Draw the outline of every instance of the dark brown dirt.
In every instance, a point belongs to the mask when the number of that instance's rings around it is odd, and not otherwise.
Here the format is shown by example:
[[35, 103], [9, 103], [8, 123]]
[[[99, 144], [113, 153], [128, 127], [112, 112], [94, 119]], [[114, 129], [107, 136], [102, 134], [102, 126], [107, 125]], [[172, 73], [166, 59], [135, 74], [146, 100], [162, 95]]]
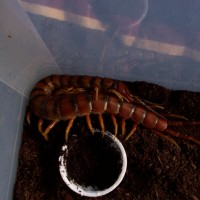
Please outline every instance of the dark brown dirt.
[[[150, 130], [141, 125], [136, 132], [127, 142], [123, 142], [128, 158], [128, 166], [126, 174], [121, 184], [111, 193], [102, 197], [95, 198], [101, 200], [109, 200], [113, 199], [118, 200], [150, 200], [154, 199], [161, 200], [195, 200], [200, 199], [200, 146], [179, 138], [174, 138], [180, 148], [179, 149], [173, 144], [167, 140], [156, 135]], [[14, 199], [17, 200], [59, 200], [72, 200], [76, 199], [89, 200], [90, 198], [80, 196], [71, 191], [63, 182], [58, 171], [58, 157], [60, 153], [60, 149], [64, 141], [64, 132], [67, 122], [62, 122], [53, 129], [48, 142], [45, 141], [42, 136], [38, 133], [36, 123], [37, 119], [34, 119], [31, 127], [25, 123], [24, 128], [23, 139], [19, 159], [19, 164], [17, 177], [14, 192]], [[156, 109], [160, 113], [175, 113], [186, 117], [191, 120], [200, 120], [200, 93], [196, 93], [184, 91], [172, 91], [156, 85], [143, 82], [128, 83], [133, 93], [142, 99], [162, 105], [165, 109], [164, 110]], [[191, 126], [189, 127], [177, 127], [172, 129], [184, 134], [191, 135], [200, 139], [200, 126]], [[84, 117], [76, 120], [74, 125], [71, 131], [71, 135], [87, 131]], [[113, 128], [110, 122], [109, 116], [105, 116], [106, 128], [111, 132]], [[97, 123], [96, 116], [92, 116], [94, 126], [98, 128], [99, 124]], [[127, 132], [131, 127], [133, 122], [127, 121]], [[71, 164], [72, 168], [76, 164], [72, 162]]]

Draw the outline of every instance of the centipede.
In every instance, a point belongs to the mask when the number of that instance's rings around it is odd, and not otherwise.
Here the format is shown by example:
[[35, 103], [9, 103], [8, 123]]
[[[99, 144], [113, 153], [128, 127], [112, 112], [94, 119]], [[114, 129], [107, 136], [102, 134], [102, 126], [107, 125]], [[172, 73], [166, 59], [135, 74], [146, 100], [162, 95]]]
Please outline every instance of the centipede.
[[[192, 136], [179, 133], [173, 130], [171, 127], [182, 126], [195, 126], [200, 125], [200, 121], [170, 121], [156, 111], [150, 106], [133, 94], [130, 91], [127, 85], [122, 81], [106, 78], [87, 76], [54, 75], [53, 75], [41, 79], [31, 91], [29, 103], [30, 110], [26, 116], [28, 124], [31, 124], [31, 117], [33, 114], [39, 118], [38, 123], [38, 129], [45, 139], [48, 140], [48, 135], [58, 122], [63, 121], [68, 121], [65, 132], [65, 140], [68, 141], [70, 131], [73, 125], [74, 121], [77, 117], [85, 117], [86, 119], [87, 125], [92, 134], [94, 134], [94, 129], [91, 122], [91, 114], [97, 115], [102, 132], [102, 136], [105, 132], [105, 127], [102, 115], [107, 113], [111, 117], [114, 127], [114, 135], [117, 136], [118, 132], [118, 124], [116, 118], [118, 115], [121, 119], [121, 134], [125, 141], [129, 139], [136, 131], [140, 124], [149, 129], [156, 134], [168, 140], [178, 147], [177, 143], [170, 137], [181, 138], [194, 143], [200, 146], [200, 140]], [[128, 134], [126, 134], [126, 120], [132, 120], [133, 124], [132, 128]], [[42, 127], [44, 120], [50, 121], [49, 124], [44, 131]]]

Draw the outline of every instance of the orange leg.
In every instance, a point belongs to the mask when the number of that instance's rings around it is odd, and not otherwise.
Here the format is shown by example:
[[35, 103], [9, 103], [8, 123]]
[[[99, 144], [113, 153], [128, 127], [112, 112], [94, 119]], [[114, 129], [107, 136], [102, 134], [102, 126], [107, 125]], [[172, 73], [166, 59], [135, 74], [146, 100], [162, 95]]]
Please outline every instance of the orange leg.
[[122, 119], [121, 123], [122, 133], [122, 137], [123, 139], [126, 131], [126, 123], [124, 119]]
[[26, 118], [26, 120], [30, 126], [31, 123], [31, 119], [30, 121], [31, 117], [31, 111], [27, 113]]
[[67, 143], [69, 136], [69, 134], [70, 130], [73, 125], [74, 119], [75, 118], [73, 118], [69, 120], [68, 125], [65, 132], [65, 139]]
[[38, 122], [38, 129], [41, 134], [43, 134], [42, 126], [43, 124], [43, 119], [41, 117]]
[[93, 135], [94, 133], [94, 128], [92, 126], [91, 120], [89, 115], [86, 115], [86, 120], [88, 127], [90, 130]]
[[125, 141], [126, 141], [134, 134], [137, 129], [137, 125], [139, 124], [135, 123], [133, 126], [133, 127], [128, 135], [126, 136]]
[[100, 124], [102, 131], [102, 137], [104, 137], [105, 132], [105, 128], [103, 119], [102, 114], [99, 114], [98, 116]]
[[113, 122], [115, 130], [114, 133], [115, 131], [115, 138], [117, 136], [118, 128], [117, 119], [116, 121], [115, 115], [111, 115], [111, 118]]
[[50, 131], [50, 130], [54, 128], [54, 127], [58, 122], [59, 121], [54, 121], [52, 122], [51, 122], [43, 133], [42, 133], [45, 139], [48, 140], [48, 134]]
[[161, 137], [167, 140], [172, 143], [180, 150], [181, 150], [179, 146], [176, 142], [174, 142], [176, 141], [171, 138], [167, 136], [161, 132], [159, 131], [153, 130], [154, 133], [160, 137]]
[[95, 88], [96, 97], [95, 98], [97, 102], [98, 99], [99, 89], [100, 88], [96, 87]]

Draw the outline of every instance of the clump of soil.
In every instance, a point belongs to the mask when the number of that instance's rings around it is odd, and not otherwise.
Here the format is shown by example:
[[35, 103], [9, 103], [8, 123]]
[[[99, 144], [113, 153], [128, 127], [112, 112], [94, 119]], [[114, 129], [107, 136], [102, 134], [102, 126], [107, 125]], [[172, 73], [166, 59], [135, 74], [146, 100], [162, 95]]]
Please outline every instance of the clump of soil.
[[[112, 192], [104, 196], [95, 198], [99, 200], [109, 200], [113, 199], [118, 200], [150, 200], [154, 199], [177, 200], [195, 200], [200, 199], [200, 146], [180, 138], [173, 138], [180, 148], [178, 148], [168, 140], [163, 137], [159, 137], [155, 133], [141, 125], [140, 125], [134, 135], [126, 142], [122, 141], [127, 153], [128, 163], [126, 174], [121, 184]], [[56, 125], [49, 135], [49, 142], [45, 141], [37, 129], [37, 118], [33, 116], [31, 127], [24, 123], [24, 128], [22, 144], [19, 157], [19, 163], [17, 177], [14, 190], [13, 199], [18, 200], [22, 199], [27, 200], [33, 199], [38, 200], [89, 200], [89, 197], [82, 197], [70, 190], [63, 181], [60, 175], [58, 167], [58, 159], [62, 145], [64, 144], [64, 135], [67, 122], [61, 122]], [[200, 120], [200, 93], [189, 92], [185, 91], [173, 91], [156, 85], [143, 82], [128, 83], [133, 94], [148, 102], [152, 102], [160, 105], [165, 109], [155, 108], [158, 113], [166, 116], [171, 113], [183, 116], [191, 120]], [[200, 139], [200, 126], [183, 126], [179, 127], [168, 127], [181, 134], [186, 134]], [[77, 118], [69, 135], [75, 135], [87, 133], [85, 118]], [[104, 115], [105, 126], [108, 131], [113, 132], [113, 126], [109, 115]], [[99, 128], [98, 120], [96, 116], [91, 116], [92, 121], [94, 128]], [[127, 121], [126, 127], [127, 133], [132, 129], [133, 121]], [[183, 120], [168, 116], [169, 121], [178, 120]], [[75, 166], [75, 164], [71, 159], [71, 167]], [[120, 127], [120, 119], [117, 120]], [[120, 138], [120, 128], [118, 136]]]
[[86, 137], [78, 137], [76, 136], [72, 137], [68, 144], [68, 154], [63, 155], [66, 166], [67, 171], [69, 180], [74, 180], [78, 184], [87, 188], [88, 187], [92, 188], [96, 190], [103, 190], [111, 186], [117, 179], [120, 173], [122, 167], [121, 156], [119, 150], [112, 146], [112, 140], [105, 136], [103, 139], [101, 133], [96, 133], [93, 135], [89, 135]]

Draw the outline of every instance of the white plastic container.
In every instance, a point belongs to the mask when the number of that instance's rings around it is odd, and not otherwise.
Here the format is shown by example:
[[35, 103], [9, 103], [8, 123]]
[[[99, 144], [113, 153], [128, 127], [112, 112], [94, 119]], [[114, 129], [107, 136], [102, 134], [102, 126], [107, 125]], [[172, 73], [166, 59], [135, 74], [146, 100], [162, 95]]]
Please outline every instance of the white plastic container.
[[125, 175], [127, 167], [127, 156], [124, 148], [122, 144], [114, 135], [109, 132], [105, 132], [105, 138], [104, 138], [110, 146], [109, 148], [113, 151], [119, 154], [119, 159], [121, 160], [117, 161], [121, 164], [121, 167], [118, 176], [114, 182], [113, 183], [113, 184], [103, 190], [90, 185], [91, 186], [85, 186], [78, 183], [71, 177], [70, 179], [67, 164], [68, 148], [67, 144], [62, 147], [61, 156], [60, 154], [59, 161], [59, 170], [62, 178], [66, 185], [72, 190], [78, 194], [82, 196], [93, 197], [97, 197], [105, 195], [111, 192], [116, 188], [117, 188], [123, 179]]

